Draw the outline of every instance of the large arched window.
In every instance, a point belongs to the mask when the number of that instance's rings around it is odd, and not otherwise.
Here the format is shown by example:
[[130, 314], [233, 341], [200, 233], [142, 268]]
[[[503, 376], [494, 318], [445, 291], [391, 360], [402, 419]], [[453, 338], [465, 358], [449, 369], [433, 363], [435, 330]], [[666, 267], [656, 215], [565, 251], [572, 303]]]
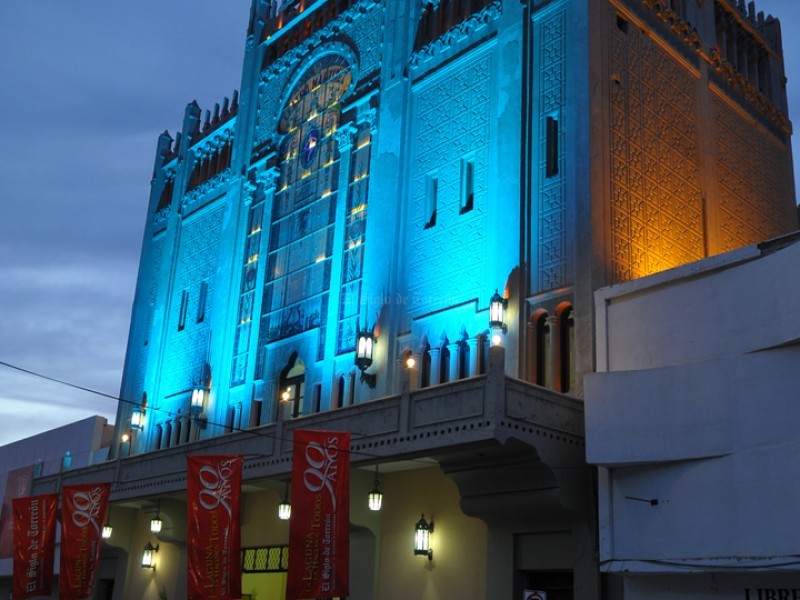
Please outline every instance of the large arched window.
[[[335, 210], [337, 201], [339, 176], [339, 154], [335, 134], [340, 122], [341, 101], [351, 87], [352, 77], [349, 62], [339, 55], [329, 54], [314, 63], [298, 81], [280, 116], [278, 129], [281, 139], [279, 154], [280, 175], [273, 201], [263, 299], [259, 346], [315, 328], [324, 328], [327, 319], [334, 237]], [[317, 359], [324, 358], [325, 334], [320, 334]]]

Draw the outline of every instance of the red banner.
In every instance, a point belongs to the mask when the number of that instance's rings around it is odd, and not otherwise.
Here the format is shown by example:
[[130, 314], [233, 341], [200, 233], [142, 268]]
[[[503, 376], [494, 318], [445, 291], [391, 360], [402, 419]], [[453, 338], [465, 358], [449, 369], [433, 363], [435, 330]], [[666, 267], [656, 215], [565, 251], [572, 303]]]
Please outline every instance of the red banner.
[[13, 499], [13, 535], [14, 545], [13, 568], [13, 599], [19, 600], [51, 594], [53, 577], [58, 498], [57, 494], [36, 496]]
[[349, 433], [326, 431], [295, 430], [294, 433], [289, 558], [286, 600], [297, 600], [313, 598], [344, 597], [349, 596]]
[[98, 572], [100, 548], [102, 540], [102, 530], [107, 518], [110, 483], [96, 483], [67, 486], [63, 486], [62, 491], [59, 600], [81, 600], [91, 597]]
[[187, 469], [188, 519], [188, 600], [237, 600], [241, 598], [241, 566], [240, 562], [241, 544], [240, 514], [241, 510], [241, 486], [243, 457], [236, 455], [209, 456], [189, 455]]
[[33, 465], [20, 468], [8, 472], [5, 488], [5, 492], [2, 507], [0, 510], [0, 558], [12, 558], [13, 554], [13, 532], [12, 499], [27, 496], [29, 495], [33, 476]]

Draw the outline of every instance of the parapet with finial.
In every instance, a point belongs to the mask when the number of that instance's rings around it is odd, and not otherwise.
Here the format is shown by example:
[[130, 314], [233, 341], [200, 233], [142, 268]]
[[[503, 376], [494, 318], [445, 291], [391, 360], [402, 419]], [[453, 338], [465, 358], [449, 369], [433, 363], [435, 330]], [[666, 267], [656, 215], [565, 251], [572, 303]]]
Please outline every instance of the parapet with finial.
[[167, 130], [159, 136], [157, 151], [156, 168], [166, 165], [180, 154], [182, 140], [186, 138], [188, 146], [193, 146], [229, 122], [237, 115], [239, 106], [239, 90], [234, 90], [231, 98], [225, 97], [221, 104], [215, 103], [213, 110], [202, 110], [195, 99], [186, 106], [182, 129], [176, 133], [174, 141]]
[[776, 54], [780, 54], [782, 43], [780, 32], [780, 21], [771, 15], [765, 15], [763, 11], [758, 11], [754, 0], [747, 2], [744, 0], [715, 0], [719, 5], [730, 13], [738, 18], [742, 23], [747, 25], [757, 32], [767, 46]]

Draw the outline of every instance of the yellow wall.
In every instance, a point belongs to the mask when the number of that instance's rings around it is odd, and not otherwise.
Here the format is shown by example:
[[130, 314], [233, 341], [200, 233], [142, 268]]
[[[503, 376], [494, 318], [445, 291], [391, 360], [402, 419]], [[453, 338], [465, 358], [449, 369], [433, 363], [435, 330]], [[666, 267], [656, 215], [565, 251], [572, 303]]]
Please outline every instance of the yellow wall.
[[284, 600], [286, 588], [286, 573], [260, 573], [256, 574], [243, 574], [242, 579], [242, 591], [243, 595], [250, 595], [252, 600]]
[[[450, 600], [454, 598], [478, 598], [486, 595], [486, 565], [487, 527], [482, 521], [464, 515], [459, 508], [459, 495], [456, 485], [436, 467], [391, 473], [383, 479], [384, 504], [381, 513], [381, 537], [379, 543], [379, 569], [375, 599], [384, 600]], [[431, 536], [432, 560], [413, 554], [413, 528], [423, 512], [427, 521], [433, 517], [435, 528]]]

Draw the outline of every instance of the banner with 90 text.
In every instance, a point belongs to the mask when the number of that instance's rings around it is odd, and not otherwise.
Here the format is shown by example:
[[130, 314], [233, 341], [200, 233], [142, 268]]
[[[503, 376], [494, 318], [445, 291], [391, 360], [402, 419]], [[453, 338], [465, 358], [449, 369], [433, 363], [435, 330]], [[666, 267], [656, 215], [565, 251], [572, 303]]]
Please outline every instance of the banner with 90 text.
[[59, 582], [59, 600], [80, 600], [91, 598], [99, 566], [99, 558], [103, 527], [107, 517], [110, 483], [96, 483], [66, 486], [62, 487], [60, 571]]
[[21, 600], [38, 596], [49, 596], [52, 590], [58, 501], [57, 493], [13, 499], [13, 587], [12, 598]]
[[287, 600], [296, 600], [314, 598], [345, 597], [349, 595], [349, 541], [350, 433], [327, 431], [294, 430], [290, 534], [287, 591]]
[[187, 486], [189, 519], [188, 542], [188, 600], [232, 600], [241, 598], [241, 566], [240, 562], [241, 542], [241, 488], [243, 457], [239, 455], [189, 455], [187, 461]]

